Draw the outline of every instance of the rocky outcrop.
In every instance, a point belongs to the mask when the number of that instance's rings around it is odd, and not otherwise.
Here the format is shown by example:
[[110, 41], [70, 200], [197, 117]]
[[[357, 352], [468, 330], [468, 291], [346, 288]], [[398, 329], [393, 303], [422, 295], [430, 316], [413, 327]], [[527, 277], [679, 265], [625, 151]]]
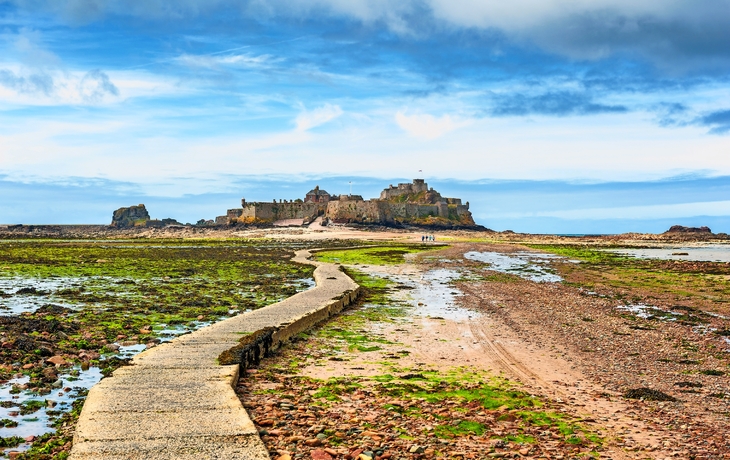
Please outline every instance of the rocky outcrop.
[[686, 227], [679, 225], [674, 225], [667, 231], [665, 233], [685, 233], [708, 234], [713, 234], [710, 228], [706, 226], [698, 227]]
[[143, 203], [136, 206], [124, 207], [114, 210], [111, 226], [117, 228], [127, 228], [137, 226], [145, 226], [146, 222], [150, 220], [150, 216]]

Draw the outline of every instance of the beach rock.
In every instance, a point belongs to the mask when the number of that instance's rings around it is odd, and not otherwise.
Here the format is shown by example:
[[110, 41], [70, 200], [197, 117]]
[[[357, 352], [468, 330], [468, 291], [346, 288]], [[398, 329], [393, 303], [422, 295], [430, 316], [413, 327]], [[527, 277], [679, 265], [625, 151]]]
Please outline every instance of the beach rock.
[[58, 377], [57, 370], [53, 367], [46, 367], [48, 368], [44, 368], [42, 372], [43, 376], [43, 380], [50, 383], [50, 382], [54, 382]]
[[331, 460], [334, 458], [330, 454], [321, 449], [315, 449], [310, 453], [312, 460]]
[[46, 360], [47, 363], [55, 365], [63, 366], [68, 364], [62, 356], [57, 355], [51, 357]]
[[706, 226], [698, 227], [686, 227], [679, 225], [674, 225], [668, 230], [664, 233], [701, 233], [712, 234], [711, 229]]
[[109, 352], [117, 352], [119, 349], [120, 347], [121, 346], [115, 343], [111, 343], [104, 346], [104, 351]]
[[676, 398], [669, 395], [660, 391], [648, 388], [638, 388], [634, 389], [630, 389], [624, 393], [624, 397], [628, 399], [639, 399], [649, 401], [676, 401]]
[[144, 226], [149, 219], [150, 221], [150, 216], [146, 209], [144, 204], [140, 204], [136, 206], [124, 207], [114, 210], [111, 226], [118, 228], [126, 228], [138, 226]]

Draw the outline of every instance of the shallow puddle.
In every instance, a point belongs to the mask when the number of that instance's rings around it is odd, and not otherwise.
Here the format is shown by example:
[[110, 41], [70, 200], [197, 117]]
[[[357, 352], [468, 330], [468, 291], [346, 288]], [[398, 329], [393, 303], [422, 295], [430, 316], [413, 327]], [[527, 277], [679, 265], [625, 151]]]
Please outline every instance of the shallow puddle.
[[49, 304], [73, 309], [78, 308], [78, 304], [70, 303], [53, 295], [56, 291], [81, 287], [83, 280], [79, 278], [33, 278], [13, 277], [11, 278], [0, 278], [0, 315], [15, 315], [25, 312], [33, 312], [42, 306]]
[[424, 272], [400, 273], [396, 274], [388, 271], [385, 267], [373, 266], [359, 266], [355, 268], [370, 275], [388, 279], [399, 285], [406, 286], [411, 289], [400, 289], [390, 295], [393, 299], [409, 304], [412, 308], [411, 312], [417, 316], [461, 321], [476, 317], [480, 313], [465, 309], [457, 305], [456, 298], [463, 295], [460, 291], [453, 286], [453, 281], [463, 276], [459, 271], [451, 269], [437, 269]]
[[488, 251], [484, 252], [471, 251], [464, 254], [464, 257], [469, 260], [476, 261], [488, 264], [488, 269], [504, 273], [513, 274], [532, 281], [539, 282], [559, 282], [564, 279], [556, 274], [549, 265], [552, 260], [565, 260], [563, 257], [550, 254], [522, 252], [517, 252], [508, 254]]
[[637, 317], [644, 319], [658, 319], [670, 321], [676, 321], [677, 318], [683, 314], [676, 312], [663, 310], [653, 306], [642, 304], [629, 304], [627, 305], [619, 305], [615, 308], [619, 310], [626, 311]]
[[679, 247], [657, 248], [623, 249], [614, 249], [608, 251], [610, 252], [645, 259], [676, 260], [701, 261], [730, 262], [730, 245], [709, 245], [700, 247]]
[[[46, 394], [22, 390], [23, 385], [29, 381], [28, 376], [12, 379], [0, 387], [0, 421], [4, 425], [0, 430], [0, 436], [4, 438], [17, 436], [23, 438], [31, 436], [38, 436], [55, 431], [53, 424], [62, 414], [70, 411], [75, 400], [86, 395], [89, 389], [101, 380], [102, 376], [100, 369], [96, 367], [85, 370], [81, 370], [80, 366], [75, 366], [59, 376], [50, 393]], [[30, 447], [30, 443], [25, 443], [16, 447], [5, 449], [5, 451], [21, 451], [26, 450]], [[18, 426], [11, 427], [14, 423]]]

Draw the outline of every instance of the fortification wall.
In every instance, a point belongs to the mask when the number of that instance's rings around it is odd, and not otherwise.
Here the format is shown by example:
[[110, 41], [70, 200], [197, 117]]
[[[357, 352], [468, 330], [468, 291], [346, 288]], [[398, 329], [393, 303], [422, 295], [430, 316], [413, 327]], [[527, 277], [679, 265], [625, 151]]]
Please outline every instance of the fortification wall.
[[408, 203], [392, 203], [383, 201], [374, 200], [370, 201], [330, 201], [325, 214], [333, 223], [379, 223], [388, 224], [412, 221], [429, 217], [437, 217], [462, 222], [468, 224], [471, 220], [471, 216], [467, 206], [443, 203], [433, 205]]
[[384, 217], [381, 212], [377, 201], [350, 201], [339, 200], [328, 202], [325, 215], [334, 223], [376, 223], [382, 221]]
[[325, 210], [325, 204], [309, 202], [290, 202], [286, 203], [260, 202], [254, 202], [252, 203], [247, 203], [243, 208], [239, 217], [250, 220], [270, 221], [274, 221], [286, 219], [301, 219], [310, 220], [315, 218]]

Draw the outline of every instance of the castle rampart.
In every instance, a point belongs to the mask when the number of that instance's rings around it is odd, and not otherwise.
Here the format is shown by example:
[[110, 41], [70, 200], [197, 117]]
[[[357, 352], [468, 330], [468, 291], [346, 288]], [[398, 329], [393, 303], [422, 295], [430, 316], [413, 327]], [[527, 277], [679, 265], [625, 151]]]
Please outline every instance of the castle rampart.
[[399, 183], [397, 187], [391, 185], [380, 193], [380, 200], [388, 200], [403, 195], [416, 194], [428, 191], [428, 187], [423, 179], [414, 179], [412, 183]]

